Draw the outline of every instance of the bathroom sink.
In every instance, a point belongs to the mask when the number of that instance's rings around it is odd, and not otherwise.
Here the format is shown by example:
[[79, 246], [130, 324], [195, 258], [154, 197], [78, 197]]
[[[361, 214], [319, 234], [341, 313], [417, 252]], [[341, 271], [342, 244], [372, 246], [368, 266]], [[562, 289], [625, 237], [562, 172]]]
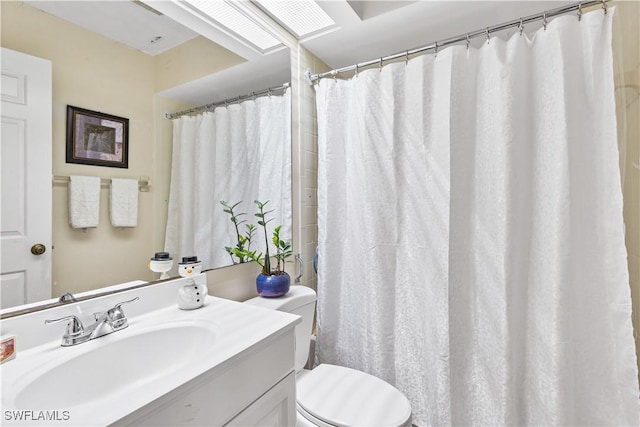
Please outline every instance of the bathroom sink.
[[15, 382], [15, 407], [40, 408], [69, 408], [115, 396], [127, 390], [151, 386], [153, 382], [161, 378], [170, 378], [172, 373], [201, 362], [212, 350], [216, 335], [215, 329], [210, 323], [194, 321], [167, 322], [157, 327], [151, 326], [142, 329], [131, 326], [125, 330], [77, 346], [50, 348], [41, 355], [44, 363]]
[[[21, 426], [50, 425], [69, 427], [77, 426], [138, 425], [166, 426], [185, 425], [226, 425], [278, 384], [293, 393], [294, 383], [281, 382], [292, 374], [293, 362], [294, 328], [300, 319], [295, 315], [257, 308], [208, 295], [202, 308], [182, 311], [176, 304], [176, 295], [187, 280], [181, 278], [156, 284], [4, 319], [0, 323], [4, 336], [16, 336], [16, 356], [0, 365], [0, 405], [2, 409], [2, 425]], [[47, 325], [44, 321], [76, 315], [86, 325], [91, 325], [93, 314], [139, 297], [127, 310], [128, 327], [75, 345], [61, 346], [67, 326], [62, 322]], [[195, 277], [196, 283], [206, 284], [206, 275]], [[252, 368], [259, 365], [269, 368], [256, 372]], [[256, 405], [264, 411], [271, 408]]]

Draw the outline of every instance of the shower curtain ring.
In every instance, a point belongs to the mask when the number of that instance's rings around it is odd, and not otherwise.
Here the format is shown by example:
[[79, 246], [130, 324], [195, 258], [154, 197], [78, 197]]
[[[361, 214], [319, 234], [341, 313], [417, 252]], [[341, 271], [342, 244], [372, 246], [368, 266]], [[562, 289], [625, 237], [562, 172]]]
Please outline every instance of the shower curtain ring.
[[383, 63], [383, 58], [381, 57], [379, 61], [379, 70], [381, 73], [382, 69]]
[[519, 32], [521, 36], [523, 33], [524, 28], [523, 24], [523, 20], [524, 19], [520, 18], [519, 28]]
[[438, 53], [438, 43], [436, 40], [435, 45], [434, 52], [434, 56], [437, 57]]
[[356, 64], [355, 69], [355, 76], [357, 79], [359, 72], [359, 64]]
[[488, 45], [490, 41], [489, 28], [488, 26], [486, 29], [486, 39]]
[[408, 49], [405, 53], [405, 65], [408, 65], [409, 59], [409, 53]]
[[546, 10], [543, 14], [543, 27], [546, 32], [547, 24]]
[[466, 48], [468, 51], [470, 44], [470, 37], [468, 33], [466, 36]]
[[578, 21], [581, 21], [582, 13], [582, 3], [580, 2], [578, 6], [577, 17], [578, 15]]
[[602, 0], [602, 8], [604, 11], [605, 16], [607, 13], [607, 6], [606, 1], [608, 0]]

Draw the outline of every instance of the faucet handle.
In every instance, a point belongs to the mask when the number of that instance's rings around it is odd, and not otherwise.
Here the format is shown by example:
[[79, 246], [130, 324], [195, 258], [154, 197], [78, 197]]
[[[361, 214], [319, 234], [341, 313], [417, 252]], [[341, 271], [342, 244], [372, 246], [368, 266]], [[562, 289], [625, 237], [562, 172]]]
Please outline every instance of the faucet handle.
[[138, 297], [133, 298], [133, 299], [121, 302], [115, 305], [113, 309], [118, 310], [122, 312], [121, 307], [124, 304], [131, 303], [141, 299]]
[[121, 302], [115, 305], [112, 309], [108, 310], [107, 315], [108, 320], [114, 329], [122, 329], [129, 325], [125, 314], [122, 308], [122, 305], [140, 300], [138, 296], [133, 299]]
[[54, 319], [44, 320], [46, 325], [52, 324], [64, 321], [68, 321], [67, 327], [66, 331], [65, 336], [74, 336], [82, 334], [84, 329], [82, 323], [79, 318], [74, 315], [70, 315], [58, 319]]

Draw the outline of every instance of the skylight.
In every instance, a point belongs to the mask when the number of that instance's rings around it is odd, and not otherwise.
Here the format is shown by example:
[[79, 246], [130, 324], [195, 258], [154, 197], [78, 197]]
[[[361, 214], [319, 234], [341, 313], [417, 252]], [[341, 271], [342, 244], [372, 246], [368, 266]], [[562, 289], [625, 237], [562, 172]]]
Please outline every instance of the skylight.
[[214, 20], [225, 28], [218, 28], [220, 29], [235, 34], [263, 52], [280, 45], [282, 43], [264, 29], [235, 8], [228, 1], [194, 0], [184, 0], [190, 5], [206, 16], [210, 20]]
[[257, 4], [289, 30], [295, 34], [298, 39], [331, 27], [335, 26], [335, 23], [319, 5], [314, 0], [253, 0]]

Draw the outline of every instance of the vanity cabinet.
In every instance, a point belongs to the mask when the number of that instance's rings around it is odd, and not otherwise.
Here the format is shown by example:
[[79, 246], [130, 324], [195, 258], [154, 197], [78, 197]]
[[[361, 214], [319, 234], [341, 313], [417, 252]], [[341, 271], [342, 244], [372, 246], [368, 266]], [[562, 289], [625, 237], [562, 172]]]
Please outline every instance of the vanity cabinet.
[[295, 385], [295, 371], [291, 373], [232, 420], [227, 426], [248, 427], [261, 426], [259, 427], [276, 426], [294, 426], [296, 414]]
[[296, 418], [295, 398], [294, 343], [294, 328], [289, 328], [278, 335], [257, 343], [253, 347], [189, 382], [113, 424], [115, 425], [151, 426], [294, 426]]

